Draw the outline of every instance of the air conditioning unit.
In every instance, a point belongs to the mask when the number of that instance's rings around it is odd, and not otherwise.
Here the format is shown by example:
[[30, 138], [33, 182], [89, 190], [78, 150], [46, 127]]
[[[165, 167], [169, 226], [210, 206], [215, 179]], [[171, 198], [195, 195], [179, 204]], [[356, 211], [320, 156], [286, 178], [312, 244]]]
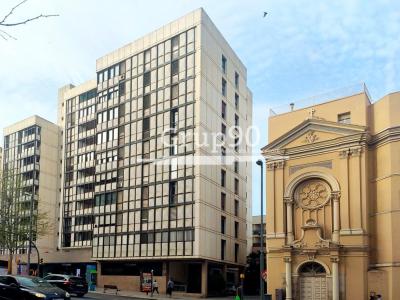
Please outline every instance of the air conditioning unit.
[[125, 79], [125, 75], [123, 74], [119, 76], [119, 80], [124, 80]]

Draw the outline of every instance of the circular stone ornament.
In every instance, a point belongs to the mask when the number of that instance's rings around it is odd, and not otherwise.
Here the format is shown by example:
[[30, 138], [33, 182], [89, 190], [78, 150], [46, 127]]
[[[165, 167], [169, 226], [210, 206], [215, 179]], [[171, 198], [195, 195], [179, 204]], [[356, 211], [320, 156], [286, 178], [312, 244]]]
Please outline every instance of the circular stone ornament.
[[324, 206], [328, 203], [330, 199], [331, 191], [329, 185], [325, 181], [318, 179], [311, 179], [300, 183], [295, 192], [295, 200], [299, 207], [308, 210], [313, 210], [318, 209]]

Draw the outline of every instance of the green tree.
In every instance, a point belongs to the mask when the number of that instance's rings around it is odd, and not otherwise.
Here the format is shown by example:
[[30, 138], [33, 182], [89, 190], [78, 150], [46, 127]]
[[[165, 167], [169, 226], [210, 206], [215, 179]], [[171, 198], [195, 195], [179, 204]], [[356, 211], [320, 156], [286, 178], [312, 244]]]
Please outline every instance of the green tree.
[[[21, 183], [20, 176], [9, 172], [5, 172], [0, 175], [0, 249], [4, 254], [8, 255], [8, 273], [12, 275], [12, 263], [14, 255], [18, 253], [18, 249], [25, 248], [28, 243], [29, 245], [30, 227], [32, 223], [32, 239], [33, 241], [49, 232], [52, 226], [48, 219], [46, 212], [38, 212], [37, 207], [38, 201], [35, 201], [31, 195], [27, 195], [25, 188]], [[31, 204], [32, 206], [32, 215], [31, 212]]]

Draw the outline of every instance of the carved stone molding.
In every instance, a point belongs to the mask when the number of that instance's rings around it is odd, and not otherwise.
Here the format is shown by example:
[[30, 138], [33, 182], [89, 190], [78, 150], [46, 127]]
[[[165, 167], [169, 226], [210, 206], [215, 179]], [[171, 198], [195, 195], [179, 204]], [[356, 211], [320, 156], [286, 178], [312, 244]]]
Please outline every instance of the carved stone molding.
[[360, 156], [362, 152], [362, 147], [357, 147], [353, 148], [350, 148], [349, 151], [350, 155], [353, 156]]
[[284, 257], [283, 259], [285, 263], [290, 263], [292, 261], [291, 257]]
[[305, 141], [304, 142], [308, 144], [310, 144], [314, 143], [319, 139], [317, 135], [316, 136], [315, 131], [312, 130], [308, 132], [305, 137]]
[[273, 162], [268, 163], [267, 161], [266, 165], [266, 169], [269, 170], [274, 170], [275, 168], [275, 163]]
[[346, 158], [348, 158], [350, 156], [350, 152], [349, 149], [345, 149], [340, 151], [339, 152], [339, 157], [343, 159]]
[[312, 163], [305, 164], [301, 165], [291, 166], [289, 169], [289, 173], [290, 175], [302, 169], [310, 167], [322, 167], [332, 169], [332, 160], [327, 160], [329, 161], [324, 161]]
[[341, 194], [340, 191], [335, 191], [331, 192], [331, 197], [333, 201], [339, 201], [340, 199]]
[[266, 167], [268, 170], [281, 169], [285, 166], [284, 165], [285, 161], [284, 160], [280, 160], [278, 161], [274, 161], [268, 162], [266, 163]]
[[284, 197], [284, 203], [286, 203], [288, 205], [293, 205], [294, 202], [292, 198], [290, 197]]
[[331, 257], [330, 260], [332, 263], [339, 263], [340, 260], [339, 257]]
[[324, 206], [329, 202], [330, 196], [330, 189], [328, 185], [324, 181], [317, 179], [312, 179], [302, 182], [296, 189], [295, 196], [296, 202], [298, 206], [305, 210], [313, 210], [318, 209]]
[[278, 169], [282, 169], [284, 167], [285, 161], [282, 160], [280, 161], [275, 162], [277, 170]]
[[309, 249], [311, 250], [304, 250], [300, 253], [307, 256], [310, 261], [314, 261], [316, 257], [317, 253], [317, 250], [313, 249]]

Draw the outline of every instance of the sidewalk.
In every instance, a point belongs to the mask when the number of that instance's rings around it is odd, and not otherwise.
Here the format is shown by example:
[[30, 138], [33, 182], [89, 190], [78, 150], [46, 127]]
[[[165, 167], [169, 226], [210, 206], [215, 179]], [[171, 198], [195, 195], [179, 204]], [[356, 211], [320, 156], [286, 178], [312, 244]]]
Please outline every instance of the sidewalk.
[[[186, 297], [181, 294], [174, 295], [170, 298], [165, 294], [154, 294], [152, 298], [149, 293], [147, 297], [146, 293], [130, 291], [118, 291], [118, 296], [122, 296], [135, 298], [142, 299], [157, 299], [161, 300], [180, 299], [191, 299], [193, 300], [198, 299], [202, 299], [197, 297], [191, 296], [186, 296]], [[115, 292], [111, 291], [112, 290], [105, 292], [107, 293], [103, 293], [102, 289], [95, 291], [90, 291], [90, 293], [93, 293], [105, 295], [115, 295]], [[206, 298], [204, 299], [213, 300], [233, 300], [235, 296], [228, 296], [228, 297]], [[260, 298], [256, 296], [245, 296], [245, 300], [255, 300]]]

